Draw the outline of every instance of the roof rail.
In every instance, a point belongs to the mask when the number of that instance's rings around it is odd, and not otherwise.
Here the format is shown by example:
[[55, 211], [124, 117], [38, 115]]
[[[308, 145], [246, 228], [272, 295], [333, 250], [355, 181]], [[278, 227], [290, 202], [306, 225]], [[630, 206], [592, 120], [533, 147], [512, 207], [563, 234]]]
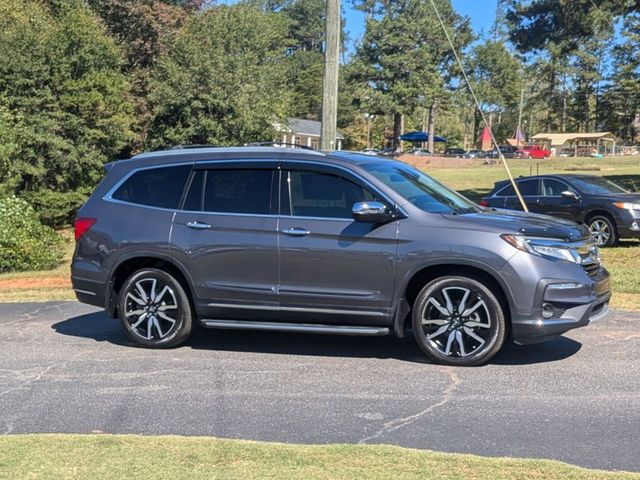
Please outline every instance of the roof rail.
[[193, 144], [187, 145], [179, 144], [170, 148], [169, 150], [177, 150], [188, 149], [209, 148], [213, 148], [218, 147], [218, 145], [208, 144]]
[[253, 146], [256, 147], [264, 147], [268, 146], [281, 147], [290, 147], [303, 149], [308, 150], [316, 151], [316, 149], [312, 148], [313, 147], [298, 144], [288, 143], [269, 141], [263, 142], [253, 142], [245, 143], [244, 146], [249, 147]]

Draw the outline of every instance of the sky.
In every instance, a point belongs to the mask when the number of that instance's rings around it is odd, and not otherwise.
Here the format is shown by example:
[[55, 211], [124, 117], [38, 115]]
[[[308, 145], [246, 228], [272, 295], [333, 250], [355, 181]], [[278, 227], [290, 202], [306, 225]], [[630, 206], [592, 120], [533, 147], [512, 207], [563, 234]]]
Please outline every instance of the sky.
[[[483, 31], [487, 31], [492, 27], [495, 17], [497, 0], [452, 0], [452, 4], [454, 8], [459, 14], [468, 16], [470, 18], [473, 30], [477, 33]], [[356, 41], [364, 33], [364, 15], [360, 12], [354, 10], [351, 6], [349, 0], [343, 0], [342, 2], [346, 20], [347, 28], [351, 41]]]

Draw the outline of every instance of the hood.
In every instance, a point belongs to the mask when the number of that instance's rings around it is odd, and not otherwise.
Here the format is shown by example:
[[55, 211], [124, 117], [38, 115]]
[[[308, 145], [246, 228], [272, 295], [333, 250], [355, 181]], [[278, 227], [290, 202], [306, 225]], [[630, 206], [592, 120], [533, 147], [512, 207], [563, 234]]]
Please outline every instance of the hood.
[[561, 239], [565, 241], [575, 241], [590, 238], [590, 232], [585, 226], [578, 223], [549, 216], [502, 209], [487, 209], [477, 213], [458, 215], [443, 215], [443, 217], [452, 222], [457, 223], [460, 228], [467, 227], [487, 231], [493, 231], [497, 233], [504, 233], [519, 234], [536, 237]]
[[613, 194], [609, 195], [588, 195], [588, 201], [593, 201], [612, 202], [625, 202], [636, 203], [640, 204], [640, 193], [621, 193]]

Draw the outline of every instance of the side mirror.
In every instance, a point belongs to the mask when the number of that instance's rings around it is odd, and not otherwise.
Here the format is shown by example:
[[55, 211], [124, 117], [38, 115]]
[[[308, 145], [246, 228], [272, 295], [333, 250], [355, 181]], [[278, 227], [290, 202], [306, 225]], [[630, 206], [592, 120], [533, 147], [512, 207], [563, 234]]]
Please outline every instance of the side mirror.
[[372, 201], [368, 202], [356, 202], [352, 208], [352, 215], [355, 221], [366, 223], [382, 223], [390, 220], [391, 216], [389, 210], [386, 205], [380, 202]]
[[568, 198], [573, 200], [577, 200], [579, 198], [578, 195], [573, 192], [569, 190], [566, 190], [561, 192], [561, 196], [564, 198]]

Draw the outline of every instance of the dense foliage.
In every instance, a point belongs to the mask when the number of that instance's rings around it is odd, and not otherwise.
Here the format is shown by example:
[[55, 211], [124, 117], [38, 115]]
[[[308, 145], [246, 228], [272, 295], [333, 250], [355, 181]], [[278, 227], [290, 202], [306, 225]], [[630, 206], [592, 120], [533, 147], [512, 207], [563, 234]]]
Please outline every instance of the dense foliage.
[[32, 207], [24, 200], [14, 197], [8, 197], [0, 200], [0, 272], [50, 269], [55, 267], [59, 264], [62, 253], [62, 244], [61, 237], [51, 228], [42, 225]]
[[[144, 150], [186, 143], [233, 145], [274, 138], [274, 125], [290, 116], [319, 119], [321, 112], [325, 0], [244, 0], [236, 2], [181, 0], [0, 0], [0, 198], [17, 193], [36, 206], [46, 224], [58, 226], [68, 222], [77, 206], [102, 175], [102, 164]], [[640, 142], [640, 5], [634, 0], [521, 1], [499, 0], [494, 27], [488, 32], [471, 32], [469, 19], [454, 12], [450, 0], [435, 0], [449, 34], [463, 55], [465, 69], [477, 91], [484, 113], [499, 139], [511, 137], [519, 120], [525, 132], [611, 130], [628, 144]], [[469, 93], [429, 0], [346, 0], [366, 14], [364, 38], [350, 40], [344, 31], [338, 118], [348, 148], [380, 147], [403, 130], [425, 129], [448, 138], [450, 146], [473, 147], [484, 122]]]

